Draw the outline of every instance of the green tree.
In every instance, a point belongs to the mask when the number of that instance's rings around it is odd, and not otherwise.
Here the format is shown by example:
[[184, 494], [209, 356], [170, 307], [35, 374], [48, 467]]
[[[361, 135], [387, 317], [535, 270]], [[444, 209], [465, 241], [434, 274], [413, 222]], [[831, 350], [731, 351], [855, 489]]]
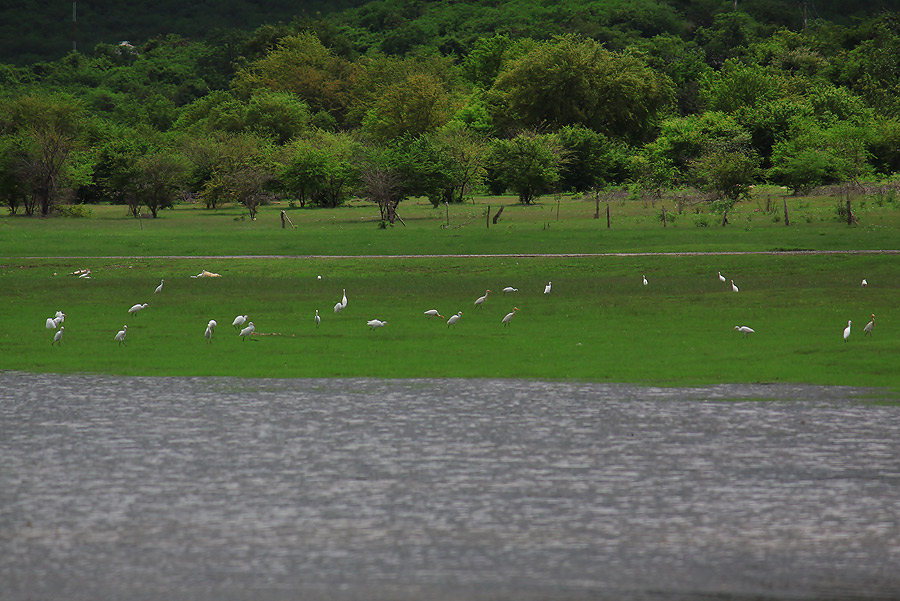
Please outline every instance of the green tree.
[[646, 135], [660, 116], [671, 109], [675, 91], [670, 79], [650, 68], [636, 55], [609, 52], [595, 41], [565, 36], [536, 45], [521, 57], [508, 61], [495, 81], [492, 91], [496, 122], [512, 126], [560, 128], [569, 125], [581, 125], [614, 137], [638, 139]]
[[282, 187], [295, 197], [303, 207], [308, 201], [318, 206], [327, 207], [339, 206], [349, 199], [353, 191], [359, 184], [363, 148], [350, 134], [324, 132], [320, 131], [309, 137], [298, 139], [284, 149], [279, 160], [276, 175]]
[[490, 158], [494, 172], [500, 174], [500, 178], [506, 188], [512, 189], [518, 196], [521, 203], [530, 204], [543, 194], [551, 190], [560, 181], [561, 173], [565, 160], [564, 151], [556, 135], [550, 134], [538, 134], [532, 131], [526, 131], [510, 139], [499, 139], [494, 142]]
[[566, 156], [566, 160], [561, 172], [560, 189], [578, 192], [584, 192], [609, 183], [622, 182], [626, 179], [628, 171], [627, 151], [622, 143], [612, 141], [604, 135], [581, 126], [567, 126], [558, 131], [558, 138]]
[[134, 178], [129, 184], [135, 196], [151, 211], [152, 216], [156, 218], [160, 209], [172, 207], [181, 193], [187, 170], [187, 167], [181, 157], [169, 151], [161, 150], [140, 157], [134, 167]]

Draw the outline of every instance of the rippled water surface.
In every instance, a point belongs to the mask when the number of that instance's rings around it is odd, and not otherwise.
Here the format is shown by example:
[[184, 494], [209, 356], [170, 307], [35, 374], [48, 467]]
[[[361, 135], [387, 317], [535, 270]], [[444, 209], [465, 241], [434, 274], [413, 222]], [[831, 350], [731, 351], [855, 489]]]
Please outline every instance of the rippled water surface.
[[610, 385], [508, 381], [246, 380], [30, 375], [0, 372], [0, 600], [365, 600], [798, 599], [900, 599], [900, 408], [868, 403], [855, 390], [793, 386], [734, 386], [676, 390]]

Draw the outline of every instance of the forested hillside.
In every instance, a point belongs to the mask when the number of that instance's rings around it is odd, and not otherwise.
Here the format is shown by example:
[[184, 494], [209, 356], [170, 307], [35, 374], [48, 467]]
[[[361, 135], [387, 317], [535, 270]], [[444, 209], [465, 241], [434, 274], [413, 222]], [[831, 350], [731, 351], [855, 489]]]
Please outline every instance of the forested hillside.
[[184, 198], [214, 208], [221, 202], [242, 202], [253, 215], [258, 205], [276, 196], [305, 205], [338, 206], [355, 194], [378, 203], [386, 220], [393, 220], [396, 204], [408, 196], [428, 196], [434, 203], [459, 202], [479, 191], [513, 192], [526, 204], [549, 192], [584, 192], [622, 185], [645, 191], [684, 187], [696, 190], [726, 209], [757, 183], [772, 182], [802, 193], [820, 184], [890, 176], [900, 168], [900, 15], [879, 11], [887, 2], [744, 0], [721, 2], [633, 0], [534, 2], [380, 1], [317, 14], [324, 3], [241, 3], [171, 5], [156, 2], [154, 11], [82, 3], [86, 21], [104, 24], [91, 32], [101, 41], [52, 60], [20, 60], [34, 55], [34, 28], [9, 29], [13, 18], [33, 24], [41, 8], [32, 2], [33, 14], [4, 9], [5, 43], [20, 49], [0, 70], [0, 196], [12, 212], [47, 214], [66, 203], [110, 201], [153, 212]]

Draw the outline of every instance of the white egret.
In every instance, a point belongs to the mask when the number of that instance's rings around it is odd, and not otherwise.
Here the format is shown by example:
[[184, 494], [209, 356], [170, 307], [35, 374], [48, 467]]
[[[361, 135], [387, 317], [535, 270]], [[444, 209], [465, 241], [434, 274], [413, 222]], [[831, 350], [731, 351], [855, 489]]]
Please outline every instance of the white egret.
[[863, 287], [867, 287], [867, 281], [864, 277], [861, 282], [861, 286]]
[[517, 288], [511, 287], [506, 287], [501, 291], [506, 294], [509, 293], [517, 292], [518, 290]]
[[340, 301], [335, 304], [334, 309], [334, 313], [339, 313], [343, 310], [344, 306], [343, 305]]
[[126, 339], [127, 332], [128, 326], [124, 325], [122, 330], [118, 331], [115, 336], [115, 340], [118, 341], [120, 346], [123, 344], [127, 344], [125, 339]]
[[318, 275], [317, 278], [317, 280], [322, 280], [322, 276], [320, 275]]
[[648, 285], [648, 281], [645, 275], [642, 275], [642, 282], [644, 286], [646, 286]]
[[748, 334], [755, 333], [755, 330], [747, 326], [735, 326], [734, 329], [739, 332], [743, 334], [743, 337], [746, 337]]
[[485, 294], [474, 301], [474, 306], [479, 307], [484, 303], [488, 296], [491, 292], [491, 290], [486, 290]]
[[135, 314], [149, 306], [147, 302], [142, 304], [136, 304], [131, 307], [128, 311], [129, 314]]
[[722, 272], [718, 272], [718, 278], [722, 283], [726, 282], [726, 278], [720, 273]]
[[451, 316], [447, 319], [447, 323], [448, 327], [453, 325], [457, 323], [460, 319], [463, 313], [464, 312], [460, 311], [456, 314]]
[[438, 317], [442, 319], [442, 320], [446, 318], [445, 317], [439, 313], [437, 309], [431, 309], [424, 312], [424, 315], [431, 317]]
[[548, 283], [545, 287], [544, 290], [544, 294], [550, 294], [551, 290], [551, 286], [552, 282], [548, 281]]
[[207, 341], [207, 342], [211, 342], [211, 340], [213, 333], [213, 328], [209, 325], [207, 325], [205, 332], [205, 337]]
[[47, 318], [46, 321], [46, 328], [49, 329], [56, 329], [57, 325], [56, 319], [52, 318]]
[[89, 270], [85, 270], [77, 277], [84, 279], [91, 279], [91, 271]]
[[247, 327], [245, 327], [240, 331], [239, 336], [242, 338], [242, 342], [247, 336], [251, 336], [255, 330], [255, 326], [252, 321], [248, 323]]
[[851, 331], [851, 327], [852, 321], [848, 319], [848, 324], [846, 328], [843, 331], [843, 341], [847, 341], [850, 335]]
[[218, 325], [216, 320], [210, 320], [208, 323], [207, 327], [213, 330], [218, 326], [216, 325]]
[[372, 319], [367, 321], [367, 324], [372, 330], [388, 325], [388, 322], [377, 319]]
[[503, 319], [501, 321], [502, 324], [508, 326], [518, 310], [520, 310], [516, 307], [514, 307], [513, 311], [505, 315]]
[[61, 339], [65, 328], [63, 325], [56, 333], [53, 339], [53, 342], [51, 342], [51, 346], [54, 344], [59, 344], [57, 345], [61, 346]]
[[316, 328], [318, 328], [320, 324], [321, 320], [318, 309], [315, 310], [315, 315], [314, 319]]
[[55, 316], [57, 323], [61, 323], [65, 321], [65, 320], [66, 315], [61, 310], [57, 310]]
[[162, 291], [164, 284], [164, 279], [162, 279], [161, 282], [156, 288], [154, 293], [158, 293]]
[[345, 288], [344, 290], [343, 288], [343, 294], [341, 302], [343, 308], [346, 308], [348, 301]]
[[733, 280], [731, 280], [731, 285], [733, 292], [739, 292], [739, 289], [737, 285], [735, 285]]
[[249, 316], [245, 315], [239, 315], [234, 318], [232, 325], [236, 328], [242, 327], [246, 322]]
[[871, 313], [871, 321], [868, 322], [864, 327], [864, 334], [867, 335], [871, 334], [873, 332], [875, 325], [875, 315]]

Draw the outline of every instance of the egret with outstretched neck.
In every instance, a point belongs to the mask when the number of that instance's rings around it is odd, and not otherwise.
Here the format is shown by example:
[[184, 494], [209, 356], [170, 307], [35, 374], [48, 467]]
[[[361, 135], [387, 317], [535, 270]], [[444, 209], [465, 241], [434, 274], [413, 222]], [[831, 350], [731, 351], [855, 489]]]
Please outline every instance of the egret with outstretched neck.
[[747, 326], [734, 326], [734, 329], [744, 335], [742, 336], [746, 338], [748, 334], [755, 333], [755, 330]]
[[372, 319], [367, 321], [367, 324], [370, 328], [372, 330], [388, 325], [388, 322], [377, 319]]
[[474, 305], [479, 308], [486, 300], [488, 296], [491, 292], [491, 290], [486, 290], [485, 294], [474, 301]]
[[436, 309], [425, 310], [424, 315], [430, 317], [438, 317], [444, 321], [445, 317], [439, 313], [437, 309]]
[[122, 330], [118, 331], [114, 339], [119, 342], [119, 345], [126, 344], [127, 346], [126, 338], [128, 326], [124, 325]]
[[233, 321], [232, 324], [234, 328], [238, 328], [242, 327], [249, 317], [246, 315], [237, 315]]
[[851, 333], [851, 329], [852, 321], [848, 319], [848, 324], [846, 328], [843, 331], [843, 341], [847, 341]]
[[164, 285], [164, 281], [166, 280], [162, 279], [160, 284], [156, 287], [155, 292], [156, 293], [158, 293], [162, 291]]
[[514, 307], [513, 311], [505, 315], [501, 322], [503, 325], [508, 326], [518, 310], [520, 310], [516, 307]]
[[871, 321], [867, 323], [864, 327], [864, 335], [868, 335], [872, 333], [874, 329], [875, 325], [875, 315], [871, 313]]
[[144, 303], [142, 304], [136, 304], [131, 307], [128, 311], [129, 314], [136, 314], [140, 311], [148, 307], [148, 303]]

